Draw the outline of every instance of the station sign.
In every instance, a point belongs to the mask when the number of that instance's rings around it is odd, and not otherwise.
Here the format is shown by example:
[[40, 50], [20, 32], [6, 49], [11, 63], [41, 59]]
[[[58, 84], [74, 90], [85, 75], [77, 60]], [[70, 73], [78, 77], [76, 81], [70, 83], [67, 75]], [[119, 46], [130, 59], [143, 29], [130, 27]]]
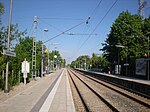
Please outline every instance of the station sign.
[[26, 62], [26, 57], [25, 59], [22, 63], [22, 70], [21, 70], [23, 74], [24, 82], [25, 85], [26, 83], [26, 78], [28, 77], [27, 73], [30, 73], [30, 64], [27, 60]]
[[30, 73], [30, 64], [27, 60], [26, 62], [26, 58], [22, 63], [22, 71], [21, 69], [22, 73]]
[[54, 60], [54, 62], [58, 62], [58, 60]]
[[124, 66], [129, 66], [129, 63], [125, 63]]
[[3, 55], [12, 56], [12, 57], [16, 57], [16, 53], [8, 50], [4, 50], [3, 48]]

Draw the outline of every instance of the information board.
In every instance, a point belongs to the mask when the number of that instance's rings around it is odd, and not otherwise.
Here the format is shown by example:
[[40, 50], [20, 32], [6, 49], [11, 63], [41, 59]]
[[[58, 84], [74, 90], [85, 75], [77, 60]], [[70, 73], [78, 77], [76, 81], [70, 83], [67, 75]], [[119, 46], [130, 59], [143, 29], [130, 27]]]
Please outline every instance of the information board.
[[146, 68], [147, 64], [146, 61], [147, 63], [146, 59], [142, 58], [138, 59], [136, 59], [136, 75], [146, 75]]

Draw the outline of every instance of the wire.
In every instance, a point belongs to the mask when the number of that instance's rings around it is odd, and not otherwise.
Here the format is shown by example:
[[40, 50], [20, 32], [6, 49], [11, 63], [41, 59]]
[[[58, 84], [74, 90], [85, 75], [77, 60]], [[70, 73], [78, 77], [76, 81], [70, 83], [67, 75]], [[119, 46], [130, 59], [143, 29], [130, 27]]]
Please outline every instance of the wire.
[[97, 44], [95, 47], [94, 47], [87, 52], [89, 52], [93, 51], [95, 48], [100, 47], [98, 46], [102, 43]]
[[50, 24], [42, 19], [39, 19], [40, 21], [44, 23], [57, 30], [60, 32], [64, 32], [63, 31], [56, 27]]
[[[90, 15], [89, 19], [90, 18], [92, 18], [92, 15], [93, 17], [97, 9], [100, 5], [102, 1], [103, 0], [100, 0], [98, 4], [94, 9]], [[75, 53], [76, 54], [77, 53], [80, 48], [80, 46], [74, 53], [73, 51], [73, 55], [70, 57], [73, 57]], [[92, 33], [88, 35], [94, 35]], [[80, 38], [80, 40], [81, 40], [81, 39]], [[79, 42], [80, 42], [80, 41], [79, 40]], [[82, 48], [82, 45], [81, 46]]]
[[103, 0], [100, 0], [98, 4], [93, 11], [90, 16], [91, 18], [93, 16], [97, 9], [100, 5], [102, 1]]
[[[75, 35], [91, 35], [89, 34], [84, 33], [86, 34], [82, 33], [84, 34], [77, 33], [63, 33], [65, 34], [74, 36]], [[95, 33], [93, 34], [91, 34], [97, 36], [99, 34]]]
[[[73, 36], [76, 35], [88, 35], [90, 34], [78, 33], [64, 33], [63, 30], [61, 30], [58, 28], [52, 25], [47, 22], [40, 19], [38, 20], [40, 20], [51, 27], [57, 30], [62, 33], [63, 31], [64, 34]], [[94, 33], [96, 34], [91, 34], [97, 36], [99, 34]]]
[[99, 26], [102, 22], [104, 19], [108, 14], [117, 2], [119, 0], [116, 0], [109, 9], [101, 20], [96, 26], [89, 36], [82, 44], [73, 55], [74, 57], [76, 54], [83, 46], [89, 39], [91, 36]]
[[[102, 0], [99, 1], [98, 5], [94, 9], [91, 14], [91, 13], [89, 18], [91, 18], [94, 15], [98, 7], [99, 7], [102, 1]], [[78, 52], [78, 49], [80, 49], [80, 47], [79, 47], [75, 52], [72, 53], [75, 54]], [[87, 34], [91, 36], [91, 35], [94, 35], [93, 33]], [[86, 22], [88, 24], [88, 22]], [[82, 45], [81, 45], [82, 48]], [[79, 42], [81, 42], [79, 41]], [[96, 34], [95, 34], [96, 35]], [[81, 39], [80, 39], [81, 40]], [[73, 55], [74, 56], [74, 55]], [[72, 56], [71, 57], [72, 57]]]
[[29, 38], [32, 34], [31, 33], [31, 31], [33, 27], [33, 22], [29, 31]]
[[61, 20], [82, 20], [84, 19], [76, 18], [37, 18], [40, 19], [48, 19]]
[[[63, 34], [64, 34], [69, 31], [79, 26], [84, 23], [86, 22], [84, 21], [74, 26], [67, 30], [66, 30], [63, 32], [51, 38], [44, 42], [45, 43], [58, 37]], [[87, 21], [91, 18], [89, 18], [85, 21]]]
[[37, 28], [38, 26], [40, 30], [43, 31], [42, 27], [41, 26], [40, 27], [38, 23]]

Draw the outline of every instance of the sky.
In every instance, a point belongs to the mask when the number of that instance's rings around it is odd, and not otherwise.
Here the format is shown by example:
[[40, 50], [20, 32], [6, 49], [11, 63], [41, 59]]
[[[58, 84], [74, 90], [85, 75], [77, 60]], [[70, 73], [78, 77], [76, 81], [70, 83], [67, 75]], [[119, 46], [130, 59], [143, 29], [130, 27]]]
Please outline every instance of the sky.
[[[102, 43], [104, 43], [110, 31], [112, 25], [120, 13], [127, 10], [133, 14], [137, 14], [138, 6], [138, 0], [118, 0], [114, 6], [112, 7], [116, 0], [13, 0], [12, 19], [12, 24], [19, 24], [19, 30], [22, 31], [27, 30], [27, 36], [32, 37], [34, 29], [33, 24], [34, 16], [37, 16], [37, 22], [36, 41], [42, 40], [51, 53], [52, 50], [58, 50], [63, 58], [66, 59], [67, 63], [70, 63], [78, 57], [82, 55], [87, 55], [91, 56], [92, 53], [101, 54], [103, 53], [98, 49], [102, 49]], [[10, 0], [0, 0], [4, 4], [5, 12], [2, 16], [2, 22], [4, 26], [8, 25], [9, 10]], [[145, 7], [144, 14], [147, 18], [150, 14], [150, 0], [144, 0], [148, 3]], [[49, 41], [48, 40], [56, 36], [58, 36], [57, 37]], [[44, 29], [48, 29], [48, 32], [44, 32]]]

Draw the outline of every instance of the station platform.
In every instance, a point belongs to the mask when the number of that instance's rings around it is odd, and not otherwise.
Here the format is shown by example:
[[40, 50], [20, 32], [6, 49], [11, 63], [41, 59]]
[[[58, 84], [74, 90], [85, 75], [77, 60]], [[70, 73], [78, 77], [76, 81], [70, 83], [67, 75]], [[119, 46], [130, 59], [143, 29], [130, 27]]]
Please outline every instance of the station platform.
[[66, 69], [62, 69], [60, 70], [59, 70], [54, 73], [47, 75], [45, 79], [44, 78], [38, 82], [34, 85], [28, 88], [3, 102], [0, 103], [0, 112], [75, 112], [75, 108], [73, 100], [70, 86], [68, 78], [68, 74]]
[[150, 80], [138, 79], [138, 78], [123, 76], [124, 75], [119, 75], [109, 74], [101, 72], [89, 71], [81, 69], [75, 69], [78, 70], [86, 72], [93, 73], [106, 76], [117, 78], [123, 80], [131, 81], [134, 82], [143, 84], [148, 85], [150, 86]]
[[148, 98], [150, 97], [150, 80], [145, 80], [134, 78], [132, 78], [120, 75], [113, 75], [104, 73], [89, 71], [78, 69], [74, 69], [76, 70], [84, 73], [88, 75], [93, 75], [98, 76], [99, 79], [112, 84], [115, 85], [117, 85], [119, 87], [124, 88], [130, 91], [134, 91], [136, 93], [143, 95]]
[[[108, 76], [113, 77], [120, 79], [134, 82], [148, 85], [150, 86], [150, 80], [139, 79], [137, 78], [129, 77], [121, 75], [114, 75], [110, 74], [102, 73], [95, 72], [95, 73]], [[93, 73], [94, 73], [94, 72], [93, 71]]]

